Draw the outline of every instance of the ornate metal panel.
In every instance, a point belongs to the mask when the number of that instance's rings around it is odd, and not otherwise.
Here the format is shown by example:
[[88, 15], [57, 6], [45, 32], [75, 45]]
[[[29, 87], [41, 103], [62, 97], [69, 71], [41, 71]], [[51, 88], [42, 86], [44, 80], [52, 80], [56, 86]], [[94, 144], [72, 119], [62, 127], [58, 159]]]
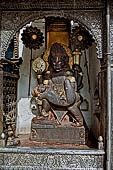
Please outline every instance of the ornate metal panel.
[[4, 56], [5, 56], [5, 52], [6, 52], [11, 39], [12, 39], [14, 32], [14, 30], [9, 30], [11, 31], [1, 31], [1, 44], [0, 53], [1, 57]]
[[100, 11], [81, 11], [65, 10], [61, 10], [59, 11], [22, 11], [20, 12], [16, 11], [10, 12], [6, 11], [2, 12], [2, 31], [3, 29], [2, 36], [2, 45], [1, 43], [2, 50], [1, 48], [2, 52], [1, 57], [4, 57], [5, 53], [6, 50], [9, 44], [10, 40], [15, 32], [16, 32], [26, 24], [35, 19], [52, 16], [57, 17], [57, 16], [72, 19], [70, 20], [74, 20], [83, 25], [93, 36], [97, 45], [97, 54], [98, 58], [102, 58], [102, 12]]
[[11, 144], [9, 143], [13, 142], [15, 134], [16, 126], [17, 109], [17, 85], [18, 75], [9, 73], [8, 72], [4, 72], [3, 77], [3, 102], [4, 118], [3, 116], [4, 120], [4, 131], [7, 136], [7, 144]]

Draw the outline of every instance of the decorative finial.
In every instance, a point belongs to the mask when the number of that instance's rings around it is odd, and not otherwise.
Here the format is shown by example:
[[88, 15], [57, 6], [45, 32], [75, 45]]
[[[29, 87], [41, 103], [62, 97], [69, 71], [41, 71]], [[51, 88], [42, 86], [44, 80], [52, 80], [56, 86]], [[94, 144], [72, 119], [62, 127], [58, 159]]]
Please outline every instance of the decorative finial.
[[100, 150], [104, 149], [103, 141], [103, 137], [101, 136], [99, 136], [98, 139], [98, 149]]

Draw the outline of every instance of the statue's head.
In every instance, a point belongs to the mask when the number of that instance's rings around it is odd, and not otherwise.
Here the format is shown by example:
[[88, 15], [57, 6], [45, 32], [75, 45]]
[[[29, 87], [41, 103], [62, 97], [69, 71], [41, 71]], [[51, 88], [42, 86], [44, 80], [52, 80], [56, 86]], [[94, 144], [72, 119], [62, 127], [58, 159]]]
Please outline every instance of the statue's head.
[[48, 58], [49, 65], [51, 66], [54, 71], [59, 72], [64, 69], [64, 68], [69, 67], [68, 62], [69, 62], [69, 58], [65, 50], [62, 46], [62, 45], [58, 43], [54, 43], [51, 47], [50, 52], [50, 54]]

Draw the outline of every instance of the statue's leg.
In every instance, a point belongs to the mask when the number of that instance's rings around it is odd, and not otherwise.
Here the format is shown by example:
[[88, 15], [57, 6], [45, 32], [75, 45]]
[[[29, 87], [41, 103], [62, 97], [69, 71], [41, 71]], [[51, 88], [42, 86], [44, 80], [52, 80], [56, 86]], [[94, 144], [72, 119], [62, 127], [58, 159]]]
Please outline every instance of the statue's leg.
[[42, 103], [43, 107], [42, 113], [44, 117], [44, 115], [47, 116], [48, 116], [48, 120], [55, 120], [55, 117], [51, 109], [51, 107], [49, 103], [46, 99], [43, 99]]
[[78, 106], [80, 105], [80, 102], [76, 103], [70, 107], [67, 108], [68, 110], [74, 117], [79, 124], [79, 126], [83, 126], [83, 117], [81, 112]]
[[42, 108], [41, 115], [45, 117], [49, 116], [50, 105], [48, 101], [45, 99], [43, 99], [42, 102]]
[[47, 112], [50, 110], [50, 106], [49, 102], [45, 99], [43, 99], [42, 104], [43, 109]]

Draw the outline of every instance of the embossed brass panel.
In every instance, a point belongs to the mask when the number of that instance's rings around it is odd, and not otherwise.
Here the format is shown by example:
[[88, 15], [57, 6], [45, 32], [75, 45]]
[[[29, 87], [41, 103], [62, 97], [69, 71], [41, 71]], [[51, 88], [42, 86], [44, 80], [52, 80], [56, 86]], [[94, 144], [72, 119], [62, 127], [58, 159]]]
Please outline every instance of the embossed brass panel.
[[47, 49], [49, 49], [53, 43], [57, 42], [63, 44], [68, 47], [69, 47], [69, 39], [70, 25], [69, 21], [68, 21], [61, 19], [54, 19], [52, 18], [51, 20], [51, 18], [47, 20]]
[[53, 43], [57, 42], [63, 44], [67, 46], [69, 46], [69, 36], [68, 32], [48, 32], [47, 35], [47, 49], [49, 49]]

